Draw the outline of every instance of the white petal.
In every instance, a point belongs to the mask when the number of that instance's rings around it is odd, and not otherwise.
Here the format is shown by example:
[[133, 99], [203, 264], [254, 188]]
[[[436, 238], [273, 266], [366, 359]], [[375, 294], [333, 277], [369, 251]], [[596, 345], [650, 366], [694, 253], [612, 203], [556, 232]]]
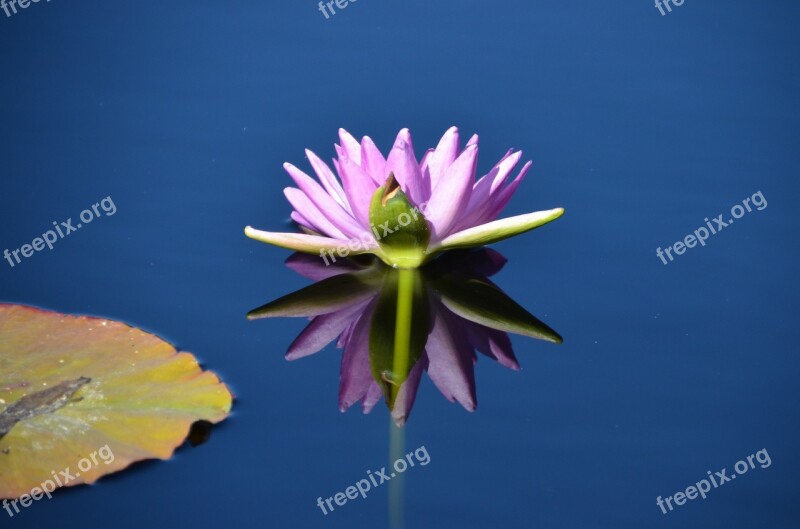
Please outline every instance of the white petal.
[[454, 234], [447, 237], [428, 251], [431, 253], [458, 248], [482, 246], [494, 243], [541, 226], [561, 216], [564, 212], [563, 207], [501, 219], [477, 226]]

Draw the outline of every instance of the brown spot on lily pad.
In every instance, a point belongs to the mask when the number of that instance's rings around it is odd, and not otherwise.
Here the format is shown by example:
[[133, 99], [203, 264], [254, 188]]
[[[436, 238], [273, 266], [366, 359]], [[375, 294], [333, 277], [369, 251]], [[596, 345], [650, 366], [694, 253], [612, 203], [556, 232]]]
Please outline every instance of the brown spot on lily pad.
[[0, 413], [0, 439], [6, 435], [18, 422], [45, 413], [51, 413], [63, 407], [83, 385], [87, 384], [91, 379], [83, 377], [74, 380], [66, 381], [49, 388], [27, 395], [23, 397]]

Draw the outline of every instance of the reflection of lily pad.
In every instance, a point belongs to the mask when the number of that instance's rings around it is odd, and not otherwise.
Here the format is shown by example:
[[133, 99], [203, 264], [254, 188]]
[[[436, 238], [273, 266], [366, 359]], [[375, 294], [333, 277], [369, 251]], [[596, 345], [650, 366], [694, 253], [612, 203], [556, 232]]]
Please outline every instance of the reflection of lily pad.
[[232, 402], [231, 394], [213, 373], [202, 370], [191, 353], [179, 353], [168, 343], [155, 336], [122, 323], [98, 318], [78, 317], [19, 306], [0, 304], [0, 474], [0, 498], [17, 498], [67, 470], [73, 477], [65, 486], [94, 482], [102, 476], [122, 469], [137, 461], [154, 458], [168, 459], [184, 440], [194, 421], [220, 422], [228, 416]]

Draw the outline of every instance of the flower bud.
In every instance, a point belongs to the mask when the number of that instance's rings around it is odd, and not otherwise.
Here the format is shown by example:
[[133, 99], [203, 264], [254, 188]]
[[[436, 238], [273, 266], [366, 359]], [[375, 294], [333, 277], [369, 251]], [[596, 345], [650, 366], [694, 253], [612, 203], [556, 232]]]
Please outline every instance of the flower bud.
[[391, 172], [385, 184], [376, 190], [371, 201], [369, 217], [373, 233], [385, 256], [384, 260], [392, 266], [399, 268], [414, 268], [420, 266], [425, 260], [430, 237], [430, 230], [427, 220], [420, 210], [411, 203]]

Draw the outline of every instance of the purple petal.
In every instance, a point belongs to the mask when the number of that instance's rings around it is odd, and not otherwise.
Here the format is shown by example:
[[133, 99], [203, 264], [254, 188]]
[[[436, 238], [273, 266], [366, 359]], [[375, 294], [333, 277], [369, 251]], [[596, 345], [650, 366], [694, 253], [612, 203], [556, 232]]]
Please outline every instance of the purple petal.
[[314, 234], [321, 235], [321, 230], [296, 211], [291, 211], [290, 218], [302, 227], [317, 233]]
[[397, 394], [391, 414], [395, 424], [399, 427], [404, 426], [409, 416], [415, 400], [423, 372], [428, 367], [427, 355], [423, 355], [412, 368], [409, 373], [406, 380], [401, 385]]
[[309, 160], [314, 170], [327, 192], [346, 210], [350, 211], [350, 207], [347, 201], [345, 193], [341, 185], [334, 174], [326, 164], [310, 150], [306, 149], [305, 153]]
[[487, 277], [491, 277], [500, 271], [506, 264], [508, 260], [500, 253], [490, 248], [483, 248], [470, 264], [470, 269], [479, 274]]
[[363, 136], [361, 146], [361, 166], [374, 182], [379, 186], [385, 184], [385, 172], [386, 160], [371, 138]]
[[360, 270], [352, 261], [344, 259], [338, 260], [334, 263], [330, 263], [326, 265], [319, 255], [314, 255], [302, 253], [294, 253], [286, 259], [284, 264], [290, 269], [296, 273], [313, 281], [318, 281], [331, 277]]
[[[468, 206], [468, 212], [474, 209], [478, 206], [485, 206], [484, 202], [489, 198], [495, 181], [500, 172], [501, 168], [506, 160], [514, 154], [514, 150], [509, 150], [495, 165], [489, 173], [480, 178], [473, 188], [473, 192], [470, 198], [470, 202]], [[507, 178], [507, 174], [504, 178]]]
[[364, 171], [355, 161], [347, 157], [345, 153], [341, 153], [339, 161], [339, 173], [343, 183], [345, 192], [349, 203], [356, 218], [360, 222], [362, 226], [369, 226], [369, 216], [370, 204], [372, 197], [378, 186]]
[[348, 132], [344, 129], [340, 127], [339, 134], [340, 142], [348, 157], [360, 166], [361, 164], [361, 147], [358, 141]]
[[[309, 176], [291, 164], [285, 162], [284, 167], [299, 187], [329, 222], [348, 238], [354, 238], [367, 231], [340, 205], [315, 181]], [[317, 224], [318, 220], [298, 209], [301, 214], [313, 223]]]
[[498, 171], [491, 185], [490, 194], [494, 194], [504, 183], [508, 176], [517, 164], [522, 155], [522, 151], [517, 151], [517, 152], [502, 160], [498, 165]]
[[373, 380], [367, 391], [367, 393], [363, 400], [363, 413], [368, 414], [381, 399], [383, 395], [382, 391], [379, 385]]
[[329, 221], [327, 217], [321, 213], [317, 207], [304, 192], [299, 189], [289, 187], [284, 189], [284, 194], [289, 202], [299, 214], [315, 227], [323, 234], [338, 239], [347, 240], [348, 236], [343, 233], [339, 228]]
[[429, 178], [430, 169], [429, 164], [431, 157], [436, 150], [430, 147], [423, 155], [419, 163], [421, 171], [423, 178]]
[[496, 197], [493, 195], [490, 200], [490, 205], [487, 211], [486, 217], [479, 219], [479, 223], [487, 222], [496, 219], [508, 203], [516, 190], [524, 179], [528, 171], [532, 165], [532, 161], [528, 161], [523, 167], [517, 177], [506, 187], [499, 191]]
[[440, 240], [447, 236], [457, 224], [459, 217], [463, 212], [468, 203], [474, 181], [477, 161], [478, 147], [470, 146], [462, 152], [456, 161], [447, 168], [444, 176], [436, 187], [426, 208], [425, 213], [432, 226], [436, 238]]
[[430, 195], [430, 191], [425, 189], [419, 165], [416, 160], [413, 150], [413, 146], [408, 129], [402, 129], [398, 135], [394, 145], [387, 159], [383, 182], [392, 172], [401, 188], [415, 205], [421, 205]]
[[346, 329], [351, 322], [355, 321], [369, 301], [365, 301], [350, 305], [341, 310], [327, 314], [316, 316], [309, 324], [297, 337], [290, 346], [286, 354], [286, 359], [292, 361], [316, 353], [333, 341]]
[[429, 361], [428, 370], [428, 375], [443, 395], [450, 401], [458, 401], [466, 410], [475, 411], [477, 404], [474, 375], [474, 352], [465, 338], [463, 328], [452, 322], [447, 309], [442, 308], [436, 313], [433, 328], [429, 336], [426, 348]]
[[515, 356], [509, 336], [504, 332], [486, 327], [463, 319], [461, 322], [467, 333], [469, 341], [478, 351], [495, 360], [502, 365], [513, 370], [519, 370], [520, 366]]
[[369, 328], [375, 303], [373, 300], [355, 324], [350, 339], [346, 342], [341, 364], [340, 373], [339, 406], [340, 410], [344, 411], [352, 405], [365, 397], [370, 386], [374, 380], [371, 373], [369, 357]]
[[337, 348], [344, 348], [346, 344], [350, 341], [354, 329], [357, 322], [352, 322], [340, 336], [337, 342]]
[[431, 181], [431, 187], [435, 190], [439, 182], [444, 175], [447, 168], [457, 159], [459, 152], [459, 132], [457, 127], [451, 127], [443, 135], [433, 153], [428, 161]]
[[506, 154], [492, 169], [489, 173], [480, 178], [473, 187], [469, 202], [463, 214], [457, 224], [455, 231], [460, 231], [476, 225], [478, 219], [483, 217], [486, 210], [491, 194], [492, 185], [500, 172], [501, 164], [513, 154], [514, 150], [509, 150]]

